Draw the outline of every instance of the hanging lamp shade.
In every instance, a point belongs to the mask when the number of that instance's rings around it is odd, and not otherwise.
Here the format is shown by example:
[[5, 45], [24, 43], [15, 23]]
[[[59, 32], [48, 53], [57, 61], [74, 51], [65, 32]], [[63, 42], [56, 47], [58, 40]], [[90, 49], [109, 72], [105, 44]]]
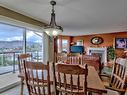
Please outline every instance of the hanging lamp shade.
[[55, 1], [51, 1], [50, 3], [52, 6], [51, 20], [49, 25], [44, 28], [45, 32], [50, 36], [57, 36], [63, 32], [63, 28], [62, 27], [57, 25], [55, 19], [55, 12], [54, 7], [56, 4], [56, 2]]

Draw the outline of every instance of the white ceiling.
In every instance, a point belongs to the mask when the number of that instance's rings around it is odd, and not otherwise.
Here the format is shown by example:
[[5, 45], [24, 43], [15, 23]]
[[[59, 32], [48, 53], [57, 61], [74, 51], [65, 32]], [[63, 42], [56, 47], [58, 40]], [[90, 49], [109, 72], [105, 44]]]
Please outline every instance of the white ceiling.
[[[55, 7], [56, 16], [56, 20], [57, 24], [62, 26], [64, 30], [63, 35], [73, 35], [71, 36], [82, 35], [92, 34], [105, 33], [114, 32], [127, 31], [127, 0], [54, 0], [58, 3], [57, 4]], [[6, 7], [15, 11], [31, 17], [44, 22], [49, 23], [50, 19], [51, 7], [50, 3], [49, 5], [50, 0], [0, 0], [0, 5], [4, 7]]]

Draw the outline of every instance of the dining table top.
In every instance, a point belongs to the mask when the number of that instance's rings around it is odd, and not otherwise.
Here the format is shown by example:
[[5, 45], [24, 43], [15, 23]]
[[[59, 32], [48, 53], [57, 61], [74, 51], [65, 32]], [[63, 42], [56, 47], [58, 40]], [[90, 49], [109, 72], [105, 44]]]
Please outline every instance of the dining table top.
[[97, 91], [95, 90], [106, 93], [107, 92], [106, 88], [105, 88], [103, 83], [98, 74], [96, 70], [93, 66], [88, 66], [88, 76], [87, 80], [88, 84], [88, 89], [93, 90]]
[[[97, 71], [96, 70], [93, 66], [88, 66], [88, 76], [87, 76], [88, 90], [89, 90], [96, 93], [107, 93], [107, 92], [106, 88], [105, 88], [103, 83], [100, 78]], [[52, 80], [53, 74], [53, 72], [50, 73], [51, 80]], [[50, 67], [52, 67], [50, 71], [53, 71], [53, 65]]]

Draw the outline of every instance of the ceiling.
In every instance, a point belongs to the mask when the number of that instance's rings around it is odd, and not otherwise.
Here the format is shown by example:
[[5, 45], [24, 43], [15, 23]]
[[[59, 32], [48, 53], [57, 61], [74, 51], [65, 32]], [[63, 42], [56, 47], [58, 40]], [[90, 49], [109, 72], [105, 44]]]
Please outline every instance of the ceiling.
[[[55, 7], [56, 16], [56, 20], [57, 24], [62, 26], [64, 30], [65, 31], [61, 34], [64, 35], [69, 35], [73, 36], [82, 35], [94, 34], [103, 33], [118, 32], [127, 31], [127, 0], [54, 0], [58, 3], [57, 4]], [[49, 23], [51, 10], [50, 0], [0, 0], [0, 6], [2, 6], [11, 9], [15, 11], [23, 14], [33, 18], [44, 22]]]

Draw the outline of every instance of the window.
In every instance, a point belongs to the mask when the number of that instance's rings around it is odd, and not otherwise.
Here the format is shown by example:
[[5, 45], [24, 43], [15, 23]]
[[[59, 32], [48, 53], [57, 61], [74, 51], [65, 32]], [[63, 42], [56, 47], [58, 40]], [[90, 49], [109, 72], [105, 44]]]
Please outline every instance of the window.
[[68, 53], [69, 51], [69, 39], [64, 39], [61, 38], [57, 39], [57, 49], [58, 53], [63, 52], [64, 52]]
[[19, 27], [9, 25], [0, 23], [0, 52], [22, 52], [23, 50], [23, 35], [24, 29]]
[[64, 39], [62, 39], [62, 52], [68, 52], [68, 40]]
[[43, 44], [43, 40], [41, 34], [38, 34], [37, 32], [29, 30], [27, 30], [26, 35], [26, 52], [31, 53], [32, 53], [33, 59], [36, 61], [38, 61], [42, 62], [43, 60], [43, 46], [42, 48]]
[[59, 38], [57, 41], [57, 50], [58, 48], [57, 52], [60, 53], [61, 51], [60, 40]]
[[0, 24], [0, 74], [8, 72], [13, 71], [17, 68], [19, 67], [15, 65], [16, 63], [16, 55], [23, 52], [23, 33], [25, 29], [18, 27], [5, 24], [1, 23]]
[[35, 61], [39, 61], [43, 62], [43, 33], [39, 33], [36, 31], [29, 30], [25, 28], [11, 25], [2, 23], [0, 23], [0, 74], [7, 73], [5, 72], [15, 71], [15, 69], [18, 69], [17, 60], [17, 55], [21, 53], [25, 53], [26, 52], [31, 53]]

